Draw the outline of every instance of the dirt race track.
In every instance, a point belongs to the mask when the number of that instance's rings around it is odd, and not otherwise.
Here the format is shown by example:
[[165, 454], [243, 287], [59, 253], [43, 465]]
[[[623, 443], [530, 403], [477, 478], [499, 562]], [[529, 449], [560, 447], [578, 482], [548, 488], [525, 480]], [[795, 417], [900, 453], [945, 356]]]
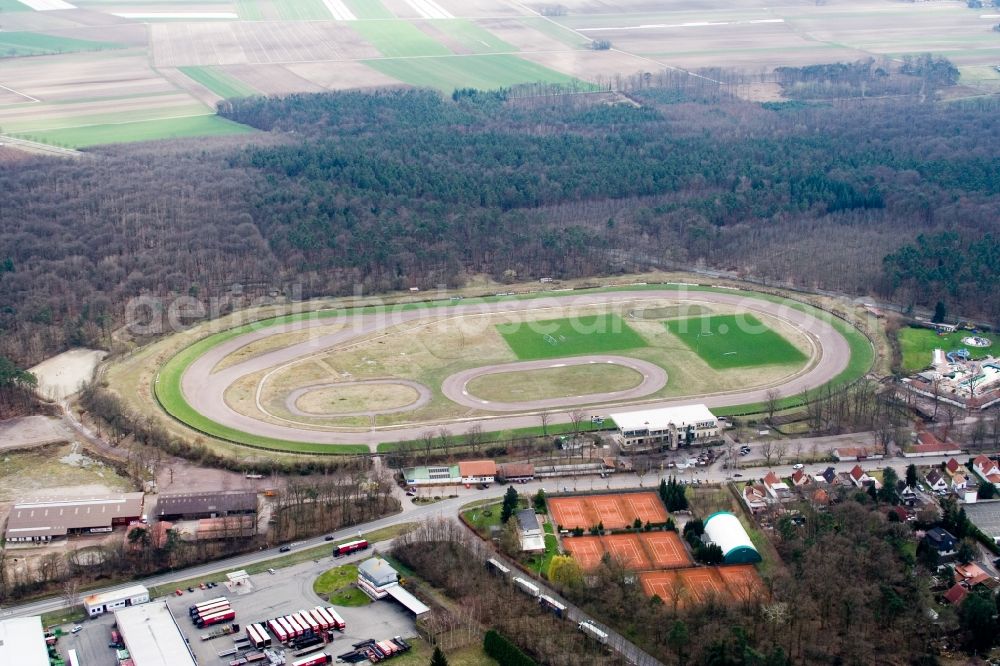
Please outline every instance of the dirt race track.
[[[387, 328], [411, 321], [489, 313], [516, 313], [562, 307], [683, 298], [678, 290], [644, 290], [583, 294], [489, 303], [459, 304], [448, 308], [434, 307], [391, 310], [381, 314], [364, 314], [344, 316], [345, 326], [336, 332], [269, 352], [215, 372], [216, 365], [231, 353], [252, 342], [271, 336], [316, 326], [329, 326], [329, 319], [309, 319], [291, 324], [269, 327], [236, 337], [214, 347], [190, 364], [181, 379], [181, 388], [187, 402], [218, 423], [248, 433], [291, 441], [331, 444], [366, 444], [373, 450], [380, 442], [416, 439], [429, 428], [448, 425], [460, 430], [478, 423], [487, 431], [538, 426], [537, 410], [529, 414], [527, 405], [520, 414], [485, 415], [456, 420], [382, 427], [361, 431], [307, 429], [296, 425], [265, 422], [237, 412], [227, 404], [224, 395], [227, 388], [246, 375], [264, 372], [318, 352], [330, 353], [356, 344], [359, 338], [384, 335]], [[777, 387], [784, 396], [795, 395], [805, 389], [814, 389], [832, 380], [849, 366], [851, 352], [847, 340], [827, 321], [779, 302], [768, 301], [738, 292], [730, 293], [699, 291], [688, 298], [771, 315], [802, 331], [812, 340], [819, 352], [810, 366]], [[768, 386], [642, 403], [642, 408], [647, 409], [700, 402], [712, 407], [765, 402]], [[587, 395], [587, 405], [627, 409], [629, 405], [614, 395]], [[557, 412], [552, 414], [549, 423], [569, 422], [569, 414]], [[478, 373], [504, 370], [504, 365], [479, 368]]]

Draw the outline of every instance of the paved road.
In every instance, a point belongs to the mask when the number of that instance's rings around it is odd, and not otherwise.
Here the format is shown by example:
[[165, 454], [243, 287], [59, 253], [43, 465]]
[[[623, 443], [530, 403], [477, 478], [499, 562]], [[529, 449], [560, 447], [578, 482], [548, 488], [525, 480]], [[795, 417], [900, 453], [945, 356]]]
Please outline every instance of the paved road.
[[[385, 329], [399, 324], [424, 320], [480, 314], [514, 313], [590, 305], [633, 303], [637, 305], [654, 300], [684, 298], [691, 301], [736, 306], [742, 310], [762, 312], [783, 320], [805, 333], [816, 347], [818, 358], [809, 368], [786, 381], [778, 389], [786, 396], [825, 384], [846, 368], [850, 360], [850, 350], [846, 339], [828, 322], [782, 303], [747, 297], [741, 293], [683, 292], [666, 290], [586, 294], [495, 303], [486, 303], [406, 310], [390, 308], [384, 313], [340, 317], [341, 329], [314, 339], [269, 352], [216, 372], [213, 368], [226, 356], [245, 345], [275, 334], [338, 323], [336, 319], [312, 319], [256, 331], [237, 337], [215, 347], [192, 363], [181, 379], [182, 390], [188, 402], [214, 421], [241, 431], [287, 440], [335, 444], [367, 444], [373, 451], [381, 441], [415, 439], [429, 427], [440, 425], [455, 425], [455, 421], [416, 424], [359, 431], [321, 431], [288, 424], [265, 422], [234, 411], [223, 398], [226, 388], [246, 375], [272, 370], [293, 361], [317, 354], [325, 354], [357, 345], [367, 335], [366, 341], [389, 335]], [[641, 402], [643, 408], [655, 408], [690, 403], [694, 398], [710, 407], [766, 401], [768, 388], [763, 387], [677, 399]], [[538, 413], [476, 417], [460, 421], [470, 426], [478, 422], [487, 431], [538, 426]], [[549, 423], [569, 422], [569, 414], [556, 411]]]
[[[590, 403], [607, 403], [642, 398], [656, 392], [667, 384], [667, 371], [651, 362], [615, 355], [589, 355], [555, 360], [551, 359], [500, 364], [469, 369], [447, 377], [442, 383], [441, 389], [444, 396], [456, 403], [476, 409], [510, 412], [526, 412], [563, 407], [577, 407], [584, 399]], [[486, 375], [547, 369], [591, 364], [612, 364], [632, 369], [643, 377], [637, 386], [625, 390], [515, 402], [504, 402], [484, 400], [471, 395], [467, 389], [468, 382]]]

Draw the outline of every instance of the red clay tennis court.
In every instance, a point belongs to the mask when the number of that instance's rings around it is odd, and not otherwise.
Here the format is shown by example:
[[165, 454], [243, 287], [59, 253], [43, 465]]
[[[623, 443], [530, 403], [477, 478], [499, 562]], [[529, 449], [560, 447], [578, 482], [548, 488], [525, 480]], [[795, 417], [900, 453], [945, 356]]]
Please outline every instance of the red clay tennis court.
[[586, 529], [601, 524], [608, 530], [620, 529], [631, 526], [637, 517], [642, 523], [663, 523], [667, 521], [668, 515], [663, 503], [654, 491], [634, 493], [618, 493], [565, 497], [555, 497], [547, 499], [548, 509], [554, 523], [564, 529], [571, 530], [578, 527]]
[[563, 547], [579, 564], [582, 570], [587, 571], [591, 571], [595, 569], [599, 566], [604, 550], [600, 542], [600, 537], [594, 536], [583, 536], [579, 537], [564, 538], [562, 542]]
[[641, 533], [636, 535], [645, 547], [652, 564], [649, 568], [670, 569], [691, 566], [692, 562], [678, 533], [674, 531], [655, 532]]
[[682, 605], [688, 602], [702, 603], [713, 597], [725, 601], [742, 601], [748, 597], [748, 585], [753, 585], [757, 591], [763, 589], [755, 569], [750, 565], [727, 567], [704, 567], [675, 570], [643, 572], [638, 575], [646, 594], [659, 596], [665, 603]]
[[651, 565], [640, 540], [639, 535], [635, 534], [618, 534], [601, 537], [601, 543], [607, 552], [627, 569], [633, 571], [638, 571], [651, 568]]

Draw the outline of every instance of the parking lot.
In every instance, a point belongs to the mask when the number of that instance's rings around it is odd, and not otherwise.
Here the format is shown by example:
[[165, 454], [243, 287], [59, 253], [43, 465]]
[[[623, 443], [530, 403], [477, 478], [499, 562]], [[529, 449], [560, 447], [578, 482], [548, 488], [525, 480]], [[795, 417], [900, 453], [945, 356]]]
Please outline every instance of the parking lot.
[[[316, 562], [308, 562], [278, 570], [273, 574], [263, 573], [250, 576], [252, 590], [244, 594], [230, 593], [223, 584], [205, 591], [197, 588], [191, 594], [185, 589], [181, 596], [170, 595], [167, 599], [157, 599], [152, 603], [161, 603], [165, 600], [182, 632], [189, 642], [200, 666], [222, 666], [232, 658], [219, 659], [218, 652], [232, 646], [232, 635], [204, 641], [199, 638], [210, 629], [198, 630], [189, 619], [190, 605], [221, 596], [227, 596], [236, 614], [235, 621], [241, 625], [240, 636], [246, 635], [242, 628], [252, 622], [260, 622], [303, 609], [327, 604], [313, 592], [312, 585], [317, 576], [330, 568], [349, 562], [361, 561], [371, 556], [371, 550], [357, 556], [340, 558], [325, 557]], [[413, 637], [416, 633], [413, 615], [394, 600], [384, 599], [362, 607], [336, 607], [348, 626], [343, 633], [335, 632], [335, 640], [326, 650], [334, 656], [351, 649], [351, 644], [370, 638], [380, 640], [394, 636]], [[114, 616], [109, 614], [81, 622], [83, 629], [78, 633], [65, 636], [59, 640], [60, 651], [64, 656], [68, 649], [75, 648], [81, 663], [90, 666], [116, 666], [115, 651], [108, 646]]]

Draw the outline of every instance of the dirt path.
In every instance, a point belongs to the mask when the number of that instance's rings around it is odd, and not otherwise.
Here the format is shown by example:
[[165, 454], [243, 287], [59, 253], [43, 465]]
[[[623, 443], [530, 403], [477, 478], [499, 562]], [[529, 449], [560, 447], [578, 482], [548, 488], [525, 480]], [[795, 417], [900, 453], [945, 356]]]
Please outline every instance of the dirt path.
[[[405, 310], [391, 308], [382, 314], [350, 316], [346, 319], [347, 327], [336, 332], [258, 356], [213, 374], [212, 369], [226, 356], [245, 344], [274, 334], [321, 325], [329, 325], [332, 321], [315, 319], [263, 329], [230, 340], [212, 349], [192, 363], [182, 377], [181, 387], [187, 401], [206, 416], [221, 424], [258, 435], [294, 441], [340, 444], [366, 444], [374, 451], [379, 442], [415, 439], [428, 428], [440, 425], [469, 426], [478, 423], [487, 431], [535, 426], [539, 424], [538, 413], [490, 416], [381, 428], [360, 432], [308, 430], [261, 421], [234, 411], [225, 403], [224, 392], [229, 385], [248, 374], [257, 373], [311, 354], [347, 348], [363, 337], [409, 321], [470, 314], [514, 313], [549, 308], [574, 307], [620, 301], [636, 302], [683, 298], [684, 294], [673, 290], [655, 291], [644, 291], [575, 295], [496, 303], [485, 303]], [[778, 387], [782, 395], [788, 396], [826, 384], [848, 367], [851, 350], [846, 339], [828, 322], [784, 304], [745, 296], [735, 292], [731, 294], [699, 291], [688, 296], [698, 300], [767, 314], [782, 320], [809, 335], [817, 342], [822, 354], [808, 370], [793, 377]], [[648, 409], [701, 402], [711, 407], [766, 401], [768, 387], [755, 388], [641, 403]], [[549, 423], [569, 422], [568, 413], [553, 413]]]

